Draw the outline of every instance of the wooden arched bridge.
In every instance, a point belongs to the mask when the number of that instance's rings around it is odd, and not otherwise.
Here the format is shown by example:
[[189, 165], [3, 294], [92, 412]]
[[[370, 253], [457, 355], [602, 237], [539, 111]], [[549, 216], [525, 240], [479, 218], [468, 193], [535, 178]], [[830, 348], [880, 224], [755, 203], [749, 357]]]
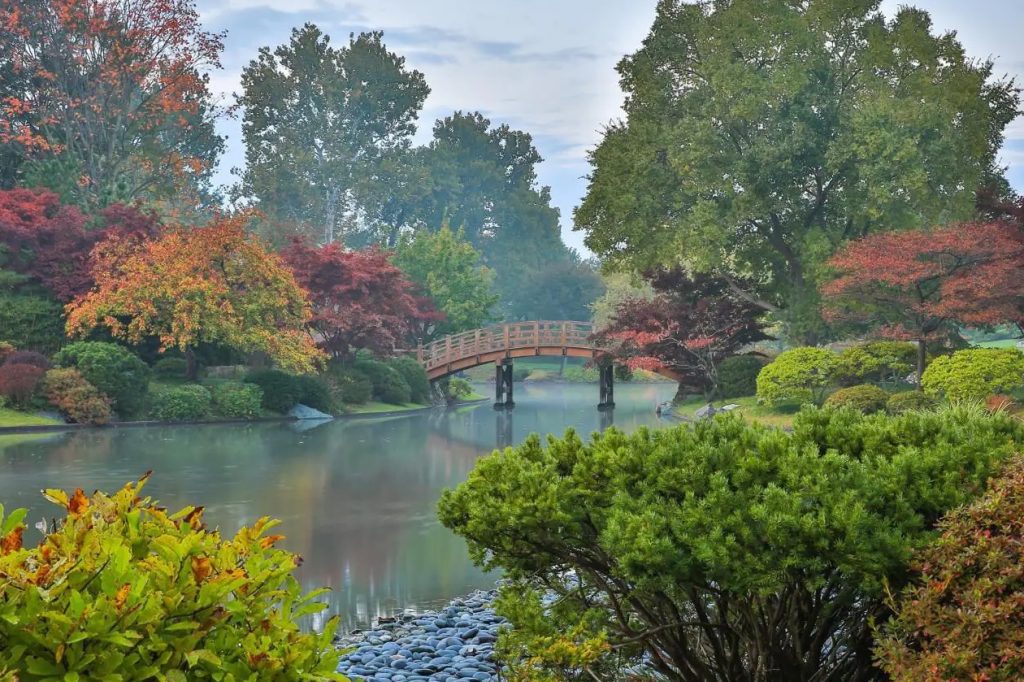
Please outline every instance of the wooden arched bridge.
[[[608, 354], [608, 349], [596, 343], [593, 338], [594, 326], [591, 322], [568, 321], [528, 321], [502, 324], [452, 335], [433, 342], [416, 350], [418, 360], [424, 367], [430, 380], [435, 381], [462, 370], [490, 363], [496, 364], [496, 408], [510, 408], [514, 406], [513, 393], [513, 360], [517, 358], [539, 356], [561, 356], [598, 359]], [[600, 396], [599, 409], [614, 408], [614, 378], [612, 362], [601, 362], [600, 367]]]

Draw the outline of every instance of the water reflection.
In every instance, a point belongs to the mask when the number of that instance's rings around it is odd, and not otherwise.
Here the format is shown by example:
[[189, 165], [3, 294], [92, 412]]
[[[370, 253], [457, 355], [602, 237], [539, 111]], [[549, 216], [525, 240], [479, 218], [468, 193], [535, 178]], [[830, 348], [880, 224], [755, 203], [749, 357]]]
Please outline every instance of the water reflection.
[[265, 514], [283, 519], [284, 546], [306, 558], [299, 575], [306, 586], [331, 586], [332, 611], [340, 612], [348, 625], [365, 624], [376, 615], [435, 605], [467, 591], [492, 585], [495, 577], [484, 574], [469, 563], [463, 541], [440, 526], [433, 511], [441, 490], [461, 482], [480, 455], [521, 442], [530, 432], [560, 433], [570, 426], [585, 435], [612, 424], [629, 431], [643, 424], [656, 424], [654, 405], [672, 396], [673, 387], [660, 384], [618, 387], [616, 411], [598, 412], [596, 385], [551, 385], [517, 386], [517, 407], [511, 412], [493, 410], [490, 404], [382, 420], [335, 421], [303, 432], [284, 424], [100, 430], [41, 437], [0, 437], [0, 500], [7, 508], [29, 506], [31, 522], [54, 512], [37, 493], [42, 487], [113, 489], [151, 469], [156, 473], [147, 490], [171, 509], [193, 503], [207, 505], [206, 520], [230, 533]]

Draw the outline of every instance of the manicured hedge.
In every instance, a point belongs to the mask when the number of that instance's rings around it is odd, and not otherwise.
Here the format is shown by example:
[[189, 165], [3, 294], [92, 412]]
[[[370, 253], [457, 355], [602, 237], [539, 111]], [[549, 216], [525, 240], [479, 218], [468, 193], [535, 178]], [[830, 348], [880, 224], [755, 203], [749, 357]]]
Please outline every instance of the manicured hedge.
[[210, 413], [212, 398], [209, 390], [199, 384], [188, 384], [180, 386], [161, 387], [153, 392], [151, 396], [151, 415], [156, 419], [163, 421], [194, 421], [206, 418]]
[[871, 414], [885, 410], [890, 395], [880, 387], [869, 384], [863, 384], [837, 390], [827, 398], [824, 405], [832, 407], [849, 407], [857, 410], [865, 414]]
[[257, 384], [246, 384], [238, 382], [226, 382], [215, 384], [211, 389], [213, 410], [217, 415], [228, 418], [250, 419], [260, 416], [263, 394], [262, 390]]

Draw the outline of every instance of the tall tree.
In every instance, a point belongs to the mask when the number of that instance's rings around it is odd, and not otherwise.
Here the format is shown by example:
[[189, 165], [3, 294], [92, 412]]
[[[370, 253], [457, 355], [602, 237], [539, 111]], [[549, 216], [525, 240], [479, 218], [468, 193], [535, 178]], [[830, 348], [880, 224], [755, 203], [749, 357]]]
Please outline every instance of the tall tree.
[[689, 389], [698, 389], [709, 399], [714, 396], [718, 383], [717, 368], [723, 359], [737, 353], [743, 346], [770, 338], [765, 332], [764, 311], [740, 295], [724, 280], [701, 273], [692, 277], [680, 268], [655, 271], [649, 278], [655, 297], [628, 299], [621, 302], [608, 325], [598, 331], [595, 338], [612, 346], [617, 357], [634, 369], [667, 370], [679, 380], [679, 397]]
[[261, 48], [258, 56], [242, 71], [243, 94], [236, 100], [243, 109], [243, 135], [246, 148], [246, 166], [241, 175], [240, 195], [255, 200], [263, 212], [310, 226], [326, 244], [338, 237], [347, 214], [357, 212], [356, 194], [364, 177], [387, 167], [388, 161], [408, 148], [418, 114], [429, 91], [421, 72], [405, 68], [405, 59], [388, 50], [379, 31], [350, 37], [348, 44], [338, 49], [331, 46], [329, 37], [312, 23], [293, 30], [290, 42], [275, 49]]
[[35, 176], [55, 175], [73, 178], [82, 202], [93, 206], [143, 197], [171, 198], [183, 191], [199, 191], [207, 182], [224, 143], [212, 127], [219, 112], [209, 94], [207, 69], [218, 68], [223, 36], [203, 31], [192, 0], [145, 2], [141, 0], [0, 0], [0, 35], [5, 49], [0, 54], [0, 147], [3, 181], [10, 185], [17, 175], [11, 158], [36, 164]]
[[111, 239], [97, 246], [97, 261], [94, 268], [95, 288], [67, 306], [67, 330], [70, 336], [83, 335], [98, 327], [106, 327], [114, 337], [138, 344], [148, 337], [157, 337], [163, 349], [176, 348], [187, 354], [190, 377], [195, 375], [194, 349], [201, 343], [216, 343], [240, 352], [264, 352], [287, 371], [310, 372], [322, 357], [304, 326], [311, 315], [306, 295], [284, 263], [245, 230], [246, 214], [217, 218], [207, 226], [175, 228], [129, 252], [121, 240]]
[[445, 335], [478, 328], [493, 319], [493, 310], [499, 299], [492, 289], [493, 271], [481, 265], [479, 253], [464, 239], [461, 232], [453, 232], [446, 223], [437, 233], [421, 232], [404, 235], [395, 253], [394, 263], [419, 287], [421, 294], [426, 296], [443, 315], [442, 320], [424, 320], [417, 330], [417, 339], [428, 341]]
[[915, 341], [918, 345], [917, 376], [923, 374], [928, 343], [956, 333], [956, 326], [963, 324], [989, 325], [1021, 322], [1024, 318], [1020, 305], [1024, 299], [1024, 237], [1016, 227], [1005, 223], [971, 223], [934, 230], [915, 230], [875, 234], [848, 244], [827, 262], [837, 276], [822, 287], [826, 305], [825, 314], [832, 319], [857, 323], [886, 338]]
[[880, 230], [907, 229], [972, 217], [974, 190], [1000, 175], [994, 161], [1006, 125], [1016, 116], [1020, 97], [1012, 81], [992, 81], [992, 63], [969, 59], [954, 34], [933, 35], [928, 13], [904, 7], [889, 21], [880, 13], [878, 0], [779, 2], [759, 0], [708, 1], [661, 0], [653, 27], [640, 50], [618, 64], [622, 87], [626, 91], [625, 120], [611, 124], [590, 159], [593, 167], [587, 196], [575, 214], [576, 228], [587, 232], [586, 245], [615, 266], [644, 270], [655, 265], [679, 263], [731, 279], [738, 292], [784, 319], [789, 337], [808, 342], [820, 337], [816, 289], [824, 260], [846, 241]]
[[443, 316], [437, 313], [429, 301], [416, 296], [413, 284], [391, 260], [391, 254], [376, 247], [360, 251], [346, 251], [338, 241], [315, 248], [302, 240], [296, 240], [281, 254], [300, 284], [309, 292], [314, 313], [308, 323], [321, 348], [333, 358], [350, 361], [358, 349], [368, 349], [381, 356], [394, 355], [397, 350], [410, 347], [416, 341], [412, 338], [419, 325], [440, 320]]

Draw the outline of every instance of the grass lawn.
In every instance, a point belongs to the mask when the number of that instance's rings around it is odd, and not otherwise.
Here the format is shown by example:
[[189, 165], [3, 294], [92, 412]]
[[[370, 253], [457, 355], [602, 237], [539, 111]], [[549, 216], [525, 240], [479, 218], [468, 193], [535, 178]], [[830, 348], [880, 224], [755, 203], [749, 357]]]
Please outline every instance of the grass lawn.
[[[754, 396], [713, 401], [714, 407], [719, 408], [727, 404], [736, 404], [740, 406], [733, 411], [751, 423], [759, 423], [769, 426], [784, 428], [791, 428], [797, 409], [773, 408], [757, 404], [756, 398]], [[706, 402], [701, 399], [694, 399], [673, 406], [675, 415], [692, 419], [696, 410], [704, 406]]]
[[986, 348], [1016, 348], [1016, 345], [1020, 339], [1002, 339], [1004, 340], [987, 341], [976, 344], [977, 347]]
[[4, 408], [0, 408], [0, 427], [9, 427], [30, 426], [59, 424], [63, 422], [57, 420]]
[[372, 401], [361, 405], [346, 406], [346, 414], [369, 414], [419, 409], [430, 406], [425, 404], [408, 403], [397, 405]]

